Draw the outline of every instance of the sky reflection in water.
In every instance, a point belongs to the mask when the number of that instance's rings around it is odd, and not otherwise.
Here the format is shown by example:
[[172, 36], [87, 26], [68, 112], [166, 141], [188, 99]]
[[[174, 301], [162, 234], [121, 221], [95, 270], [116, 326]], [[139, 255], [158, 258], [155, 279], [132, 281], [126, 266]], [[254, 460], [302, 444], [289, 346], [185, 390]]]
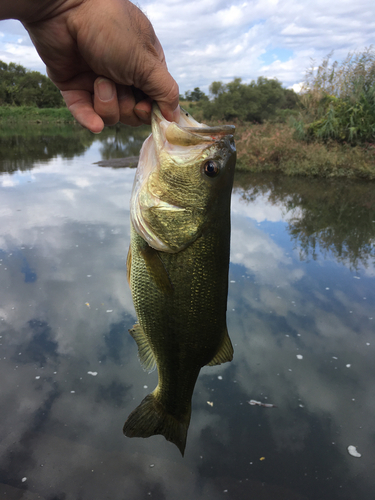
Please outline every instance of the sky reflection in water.
[[[185, 457], [181, 458], [178, 449], [161, 436], [144, 439], [125, 439], [121, 429], [129, 413], [156, 385], [157, 375], [144, 373], [138, 362], [136, 344], [127, 332], [136, 319], [124, 267], [129, 243], [129, 199], [135, 170], [102, 168], [92, 163], [130, 150], [108, 131], [104, 142], [90, 136], [86, 150], [66, 157], [57, 149], [48, 158], [29, 160], [29, 169], [20, 155], [11, 162], [3, 157], [5, 172], [0, 175], [0, 362], [2, 419], [0, 429], [0, 493], [18, 499], [26, 489], [30, 499], [130, 499], [186, 499], [334, 499], [371, 498], [373, 490], [375, 398], [374, 369], [374, 200], [363, 193], [340, 207], [353, 217], [349, 228], [334, 213], [330, 223], [326, 216], [336, 205], [328, 195], [316, 205], [309, 191], [335, 193], [342, 189], [337, 183], [245, 178], [237, 177], [232, 206], [232, 241], [227, 326], [236, 352], [232, 363], [203, 369], [196, 385]], [[275, 409], [248, 405], [249, 399], [275, 404]], [[355, 444], [362, 457], [350, 457], [346, 447]], [[348, 192], [369, 187], [352, 183]], [[18, 160], [25, 171], [17, 170]]]

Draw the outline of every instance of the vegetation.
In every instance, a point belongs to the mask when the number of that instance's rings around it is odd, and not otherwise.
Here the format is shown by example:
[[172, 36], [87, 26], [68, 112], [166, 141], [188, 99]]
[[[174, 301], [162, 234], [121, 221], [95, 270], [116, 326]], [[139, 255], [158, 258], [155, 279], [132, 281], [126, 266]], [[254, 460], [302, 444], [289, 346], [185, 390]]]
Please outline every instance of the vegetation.
[[[375, 53], [371, 46], [363, 52], [349, 54], [343, 63], [331, 63], [329, 55], [317, 69], [313, 64], [307, 73], [301, 96], [283, 87], [277, 79], [261, 78], [246, 85], [239, 77], [226, 84], [217, 80], [209, 86], [210, 98], [198, 86], [192, 91], [185, 92], [183, 107], [187, 108], [198, 121], [214, 124], [225, 122], [235, 123], [238, 158], [237, 169], [255, 172], [265, 171], [280, 172], [289, 175], [304, 175], [326, 177], [356, 177], [375, 180]], [[76, 123], [63, 104], [60, 93], [45, 76], [12, 63], [8, 65], [0, 61], [0, 122], [3, 126], [1, 134], [3, 139], [12, 126], [19, 127], [29, 122], [44, 124]], [[115, 141], [107, 147], [110, 157], [116, 152], [116, 156], [126, 155], [127, 151]]]
[[375, 51], [372, 46], [362, 53], [358, 52], [350, 53], [340, 65], [337, 61], [330, 63], [332, 53], [324, 59], [321, 65], [316, 68], [313, 60], [310, 68], [307, 72], [300, 102], [301, 113], [299, 120], [294, 122], [294, 126], [300, 139], [316, 139], [326, 141], [331, 139], [352, 144], [361, 144], [375, 141]]
[[0, 106], [0, 123], [6, 123], [7, 126], [18, 125], [21, 123], [35, 122], [40, 123], [76, 123], [69, 110], [65, 107], [59, 108], [40, 108], [28, 106]]
[[285, 110], [289, 111], [295, 109], [298, 101], [298, 96], [293, 90], [285, 89], [278, 80], [259, 77], [257, 82], [253, 81], [248, 84], [243, 84], [241, 78], [236, 78], [231, 82], [227, 84], [220, 82], [213, 82], [210, 86], [210, 92], [212, 99], [208, 101], [202, 101], [201, 106], [203, 114], [203, 118], [207, 120], [219, 120], [230, 121], [237, 120], [251, 122], [262, 123], [267, 120], [277, 120], [285, 115]]
[[17, 106], [31, 106], [39, 108], [51, 108], [62, 107], [64, 103], [60, 92], [51, 81], [49, 78], [36, 71], [30, 71], [20, 65], [13, 63], [7, 64], [0, 60], [0, 105]]
[[180, 101], [195, 102], [203, 101], [203, 100], [207, 101], [208, 100], [208, 96], [202, 91], [201, 91], [199, 87], [195, 87], [193, 91], [189, 91], [191, 90], [186, 91], [184, 96], [180, 94]]
[[325, 143], [318, 141], [300, 141], [295, 136], [294, 129], [288, 124], [266, 122], [260, 125], [237, 124], [236, 131], [236, 140], [238, 159], [236, 169], [254, 172], [281, 172], [287, 175], [303, 175], [325, 177], [356, 177], [370, 180], [375, 179], [375, 145], [357, 146], [353, 147], [349, 144], [342, 144], [332, 141]]

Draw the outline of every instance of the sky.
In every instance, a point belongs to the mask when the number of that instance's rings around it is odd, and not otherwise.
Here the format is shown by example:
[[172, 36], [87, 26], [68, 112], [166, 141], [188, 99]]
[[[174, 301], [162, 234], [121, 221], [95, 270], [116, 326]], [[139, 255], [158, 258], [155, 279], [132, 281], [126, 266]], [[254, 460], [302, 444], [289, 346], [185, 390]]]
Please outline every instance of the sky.
[[[188, 0], [166, 0], [162, 2], [154, 0], [140, 0], [139, 5], [151, 21], [164, 49], [169, 70], [179, 85], [181, 93], [199, 87], [208, 94], [209, 84], [215, 81], [228, 82], [239, 76], [246, 84], [260, 76], [279, 79], [285, 87], [297, 89], [313, 59], [317, 64], [333, 50], [333, 60], [342, 60], [350, 51], [362, 51], [375, 42], [375, 6], [373, 0], [345, 0], [328, 2], [324, 0]], [[14, 20], [0, 21], [0, 61], [19, 63], [27, 68], [45, 73], [45, 68], [21, 23]]]

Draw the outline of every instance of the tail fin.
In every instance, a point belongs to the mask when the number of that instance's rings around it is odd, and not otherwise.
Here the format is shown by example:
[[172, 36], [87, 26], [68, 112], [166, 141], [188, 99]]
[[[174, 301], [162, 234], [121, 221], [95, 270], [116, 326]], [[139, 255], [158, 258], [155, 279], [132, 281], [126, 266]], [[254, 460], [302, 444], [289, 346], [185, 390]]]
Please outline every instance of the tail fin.
[[141, 403], [129, 416], [123, 427], [124, 434], [128, 437], [142, 437], [144, 438], [159, 434], [163, 435], [167, 440], [175, 444], [179, 449], [183, 457], [186, 444], [187, 434], [190, 421], [191, 410], [181, 422], [166, 412], [163, 406], [158, 402], [153, 393], [151, 393], [143, 399]]

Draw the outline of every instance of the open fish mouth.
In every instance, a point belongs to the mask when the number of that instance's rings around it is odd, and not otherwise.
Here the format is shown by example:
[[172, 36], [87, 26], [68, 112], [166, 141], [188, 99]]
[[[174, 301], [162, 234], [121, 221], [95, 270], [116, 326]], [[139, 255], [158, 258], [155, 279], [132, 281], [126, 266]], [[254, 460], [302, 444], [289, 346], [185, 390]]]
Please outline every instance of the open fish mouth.
[[131, 221], [136, 232], [154, 249], [165, 252], [176, 252], [183, 248], [177, 248], [173, 249], [158, 236], [147, 219], [147, 210], [159, 211], [182, 212], [187, 209], [177, 203], [172, 203], [162, 199], [166, 193], [159, 186], [158, 178], [161, 162], [168, 161], [172, 158], [176, 167], [185, 165], [194, 159], [198, 161], [204, 151], [225, 137], [233, 135], [235, 127], [231, 125], [224, 125], [211, 127], [200, 123], [181, 107], [179, 123], [170, 122], [164, 118], [157, 104], [154, 101], [151, 118], [152, 134], [147, 138], [142, 147], [131, 198]]

